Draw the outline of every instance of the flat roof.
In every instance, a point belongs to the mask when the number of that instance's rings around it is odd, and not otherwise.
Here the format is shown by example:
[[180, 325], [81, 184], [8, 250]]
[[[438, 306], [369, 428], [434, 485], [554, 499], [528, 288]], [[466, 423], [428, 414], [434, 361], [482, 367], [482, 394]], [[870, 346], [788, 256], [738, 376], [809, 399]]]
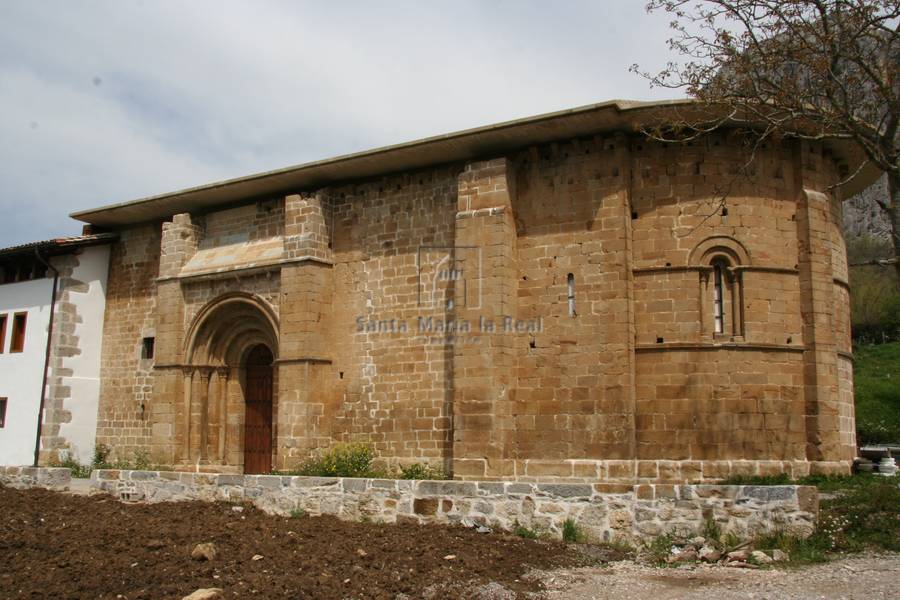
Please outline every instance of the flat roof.
[[[633, 133], [670, 115], [698, 107], [693, 100], [676, 100], [649, 102], [622, 100], [604, 102], [427, 138], [284, 168], [72, 213], [70, 217], [98, 226], [119, 226], [162, 219], [178, 213], [208, 210], [213, 207], [258, 197], [292, 192], [442, 164], [491, 157], [532, 145], [611, 132]], [[825, 144], [848, 165], [861, 164], [861, 150], [852, 142], [837, 140]], [[873, 166], [862, 171], [843, 188], [848, 196], [861, 191], [878, 177], [878, 171]]]

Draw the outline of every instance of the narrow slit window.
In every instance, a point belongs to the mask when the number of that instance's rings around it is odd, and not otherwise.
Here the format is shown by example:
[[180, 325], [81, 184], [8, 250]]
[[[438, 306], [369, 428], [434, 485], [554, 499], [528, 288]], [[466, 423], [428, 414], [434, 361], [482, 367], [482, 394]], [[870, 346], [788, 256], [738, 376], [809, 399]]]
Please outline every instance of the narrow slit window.
[[7, 321], [7, 315], [3, 313], [0, 317], [0, 354], [5, 352], [6, 329]]
[[719, 334], [724, 332], [725, 323], [724, 312], [724, 296], [723, 273], [724, 267], [720, 262], [714, 265], [714, 304], [713, 308], [714, 320], [714, 333]]
[[155, 350], [155, 337], [144, 337], [142, 341], [141, 359], [153, 359]]
[[570, 317], [575, 317], [577, 313], [576, 314], [575, 295], [575, 281], [573, 273], [569, 273], [567, 277], [567, 289], [568, 309], [568, 313]]
[[7, 408], [7, 398], [3, 397], [4, 398], [0, 398], [0, 428], [5, 428], [5, 423]]
[[17, 353], [24, 351], [27, 320], [27, 313], [16, 313], [13, 318], [10, 352]]

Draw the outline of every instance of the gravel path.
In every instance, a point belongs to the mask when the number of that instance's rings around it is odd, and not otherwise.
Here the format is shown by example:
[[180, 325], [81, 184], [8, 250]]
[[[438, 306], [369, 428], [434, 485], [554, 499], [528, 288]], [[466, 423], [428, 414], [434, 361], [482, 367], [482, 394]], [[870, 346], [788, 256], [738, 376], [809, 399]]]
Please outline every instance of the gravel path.
[[629, 561], [613, 563], [607, 568], [586, 568], [552, 571], [544, 579], [550, 600], [616, 600], [625, 598], [661, 600], [687, 599], [692, 600], [794, 599], [799, 600], [837, 599], [894, 600], [900, 598], [900, 554], [869, 554], [840, 559], [825, 564], [802, 568], [751, 570], [705, 565], [688, 568], [656, 568], [638, 565]]

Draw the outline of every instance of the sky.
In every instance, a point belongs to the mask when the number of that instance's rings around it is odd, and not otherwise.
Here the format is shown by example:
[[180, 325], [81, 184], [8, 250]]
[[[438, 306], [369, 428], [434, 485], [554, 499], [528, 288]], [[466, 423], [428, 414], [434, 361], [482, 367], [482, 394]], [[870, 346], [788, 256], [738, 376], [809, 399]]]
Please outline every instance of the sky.
[[644, 100], [676, 97], [672, 92], [654, 89], [628, 69], [633, 63], [657, 71], [669, 59], [667, 15], [645, 13], [643, 0], [446, 0], [393, 1], [159, 0], [0, 0], [0, 247], [79, 233], [82, 225], [67, 216], [71, 212], [386, 145], [617, 98]]

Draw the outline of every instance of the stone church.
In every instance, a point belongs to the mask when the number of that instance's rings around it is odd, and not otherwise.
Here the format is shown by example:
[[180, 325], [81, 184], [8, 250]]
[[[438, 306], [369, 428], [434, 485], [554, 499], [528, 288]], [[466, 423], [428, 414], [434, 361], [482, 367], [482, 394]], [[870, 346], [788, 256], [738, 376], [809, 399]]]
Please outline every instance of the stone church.
[[707, 481], [736, 474], [848, 472], [856, 452], [846, 254], [841, 229], [841, 199], [876, 177], [865, 172], [843, 188], [834, 186], [859, 158], [853, 147], [785, 139], [760, 145], [749, 163], [747, 139], [727, 129], [681, 145], [650, 141], [641, 130], [694, 106], [687, 102], [649, 103], [614, 101], [368, 151], [75, 213], [94, 230], [118, 233], [111, 252], [103, 342], [97, 439], [123, 458], [147, 451], [153, 462], [185, 470], [258, 473], [290, 469], [316, 449], [344, 441], [368, 441], [389, 465], [423, 462], [443, 467], [457, 479], [636, 481]]

